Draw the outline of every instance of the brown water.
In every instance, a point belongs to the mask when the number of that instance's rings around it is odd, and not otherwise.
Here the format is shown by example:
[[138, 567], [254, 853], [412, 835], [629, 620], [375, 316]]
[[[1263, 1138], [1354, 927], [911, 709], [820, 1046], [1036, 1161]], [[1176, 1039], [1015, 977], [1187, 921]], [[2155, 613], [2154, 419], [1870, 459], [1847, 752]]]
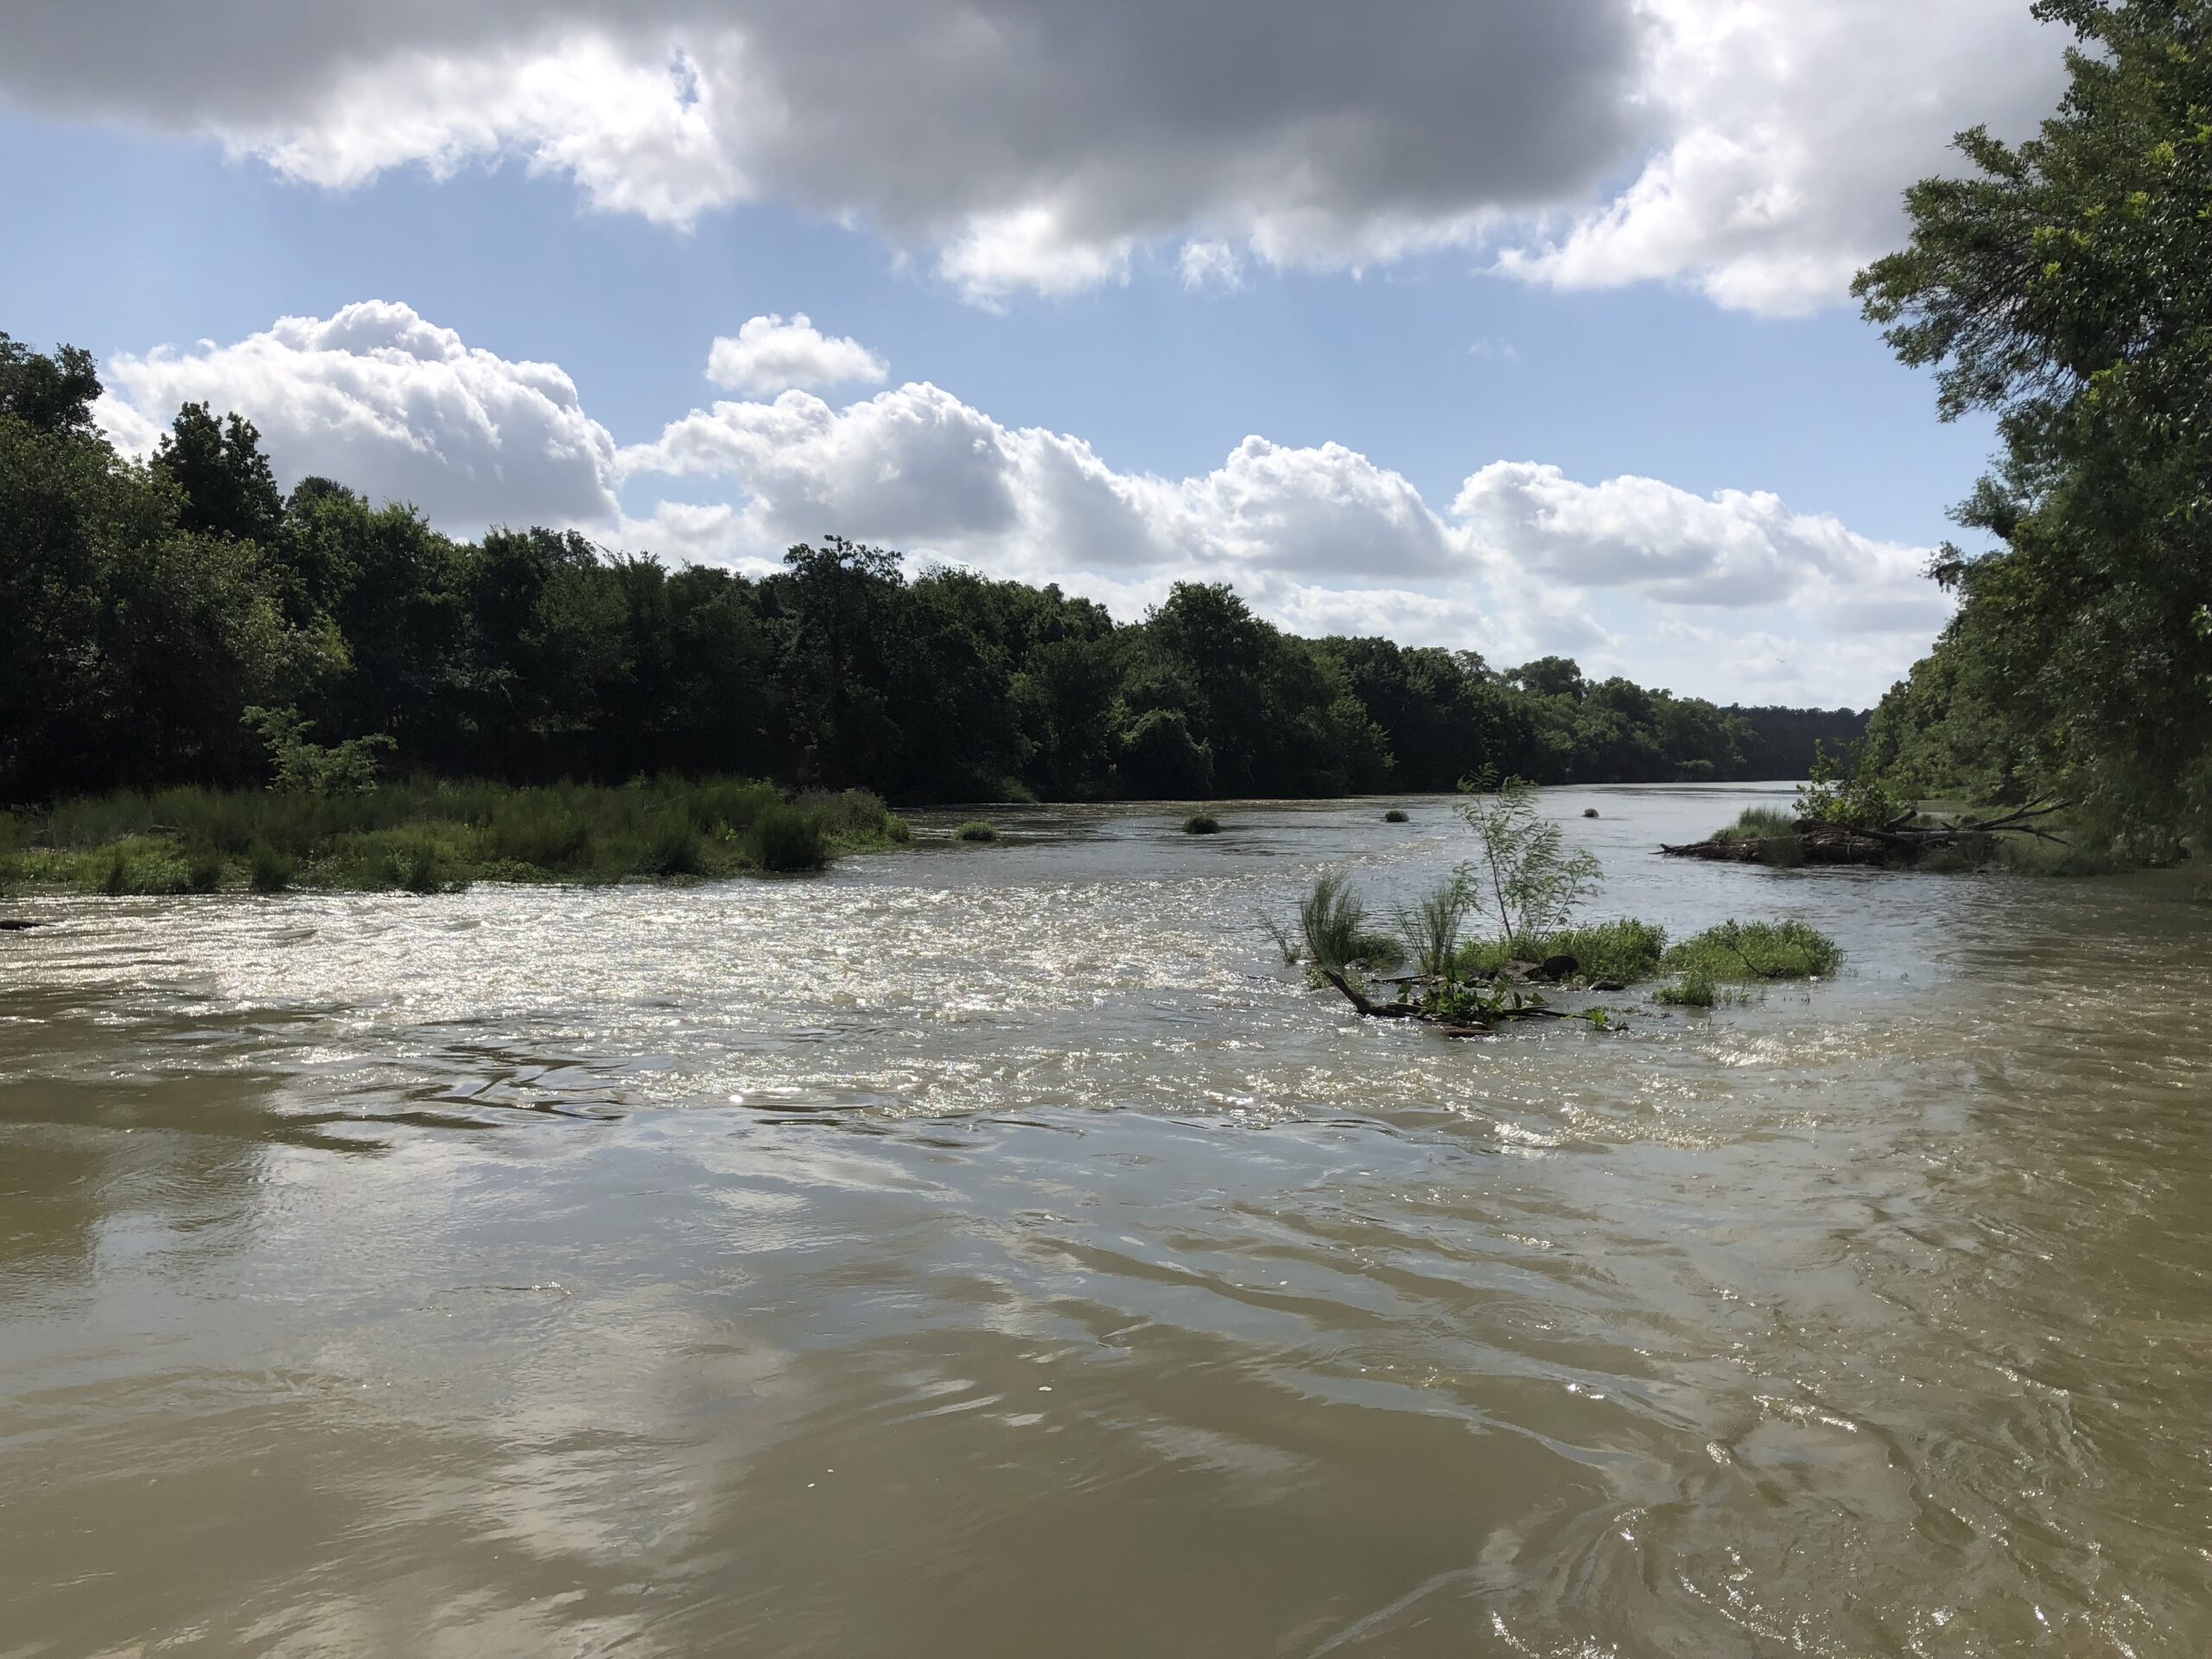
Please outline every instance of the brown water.
[[1732, 818], [1747, 791], [1616, 789], [1548, 797], [1609, 869], [1599, 906], [1690, 930], [1732, 914], [1805, 916], [1851, 952], [1843, 978], [1738, 1008], [1464, 1044], [1357, 1020], [1281, 969], [1258, 925], [1327, 861], [1350, 859], [1378, 902], [1463, 854], [1447, 804], [1235, 809], [1221, 838], [1186, 839], [1157, 810], [1027, 811], [1009, 843], [856, 860], [823, 880], [594, 891], [481, 888], [460, 896], [16, 901], [59, 925], [0, 938], [0, 1654], [1080, 1656], [2203, 1655], [2212, 1639], [2212, 922], [2173, 882], [1797, 874], [1659, 861], [1649, 849]]

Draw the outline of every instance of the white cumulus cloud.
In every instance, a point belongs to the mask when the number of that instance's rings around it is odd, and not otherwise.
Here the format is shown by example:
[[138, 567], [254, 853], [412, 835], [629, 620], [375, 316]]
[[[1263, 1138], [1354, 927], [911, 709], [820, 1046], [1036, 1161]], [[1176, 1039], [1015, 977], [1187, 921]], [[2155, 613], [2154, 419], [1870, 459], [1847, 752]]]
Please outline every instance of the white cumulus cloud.
[[804, 312], [786, 319], [779, 315], [756, 315], [745, 322], [735, 337], [716, 337], [710, 351], [707, 376], [716, 385], [745, 391], [771, 393], [788, 389], [812, 389], [853, 383], [880, 384], [887, 377], [887, 363], [851, 337], [825, 337]]
[[614, 443], [607, 430], [584, 413], [575, 383], [556, 365], [500, 358], [423, 319], [404, 303], [371, 300], [346, 306], [327, 319], [289, 317], [234, 344], [115, 356], [104, 365], [103, 422], [121, 445], [143, 451], [185, 402], [206, 402], [219, 414], [235, 410], [256, 423], [279, 480], [288, 486], [309, 474], [323, 474], [379, 498], [411, 501], [439, 526], [474, 533], [496, 521], [593, 526], [615, 522]]

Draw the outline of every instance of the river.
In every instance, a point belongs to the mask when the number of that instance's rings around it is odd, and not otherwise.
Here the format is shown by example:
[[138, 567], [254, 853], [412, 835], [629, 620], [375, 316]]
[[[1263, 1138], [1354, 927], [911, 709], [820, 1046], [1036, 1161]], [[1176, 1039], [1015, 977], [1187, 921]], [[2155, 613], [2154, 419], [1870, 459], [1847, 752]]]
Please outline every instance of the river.
[[1222, 836], [1186, 838], [1160, 809], [1018, 809], [998, 846], [925, 843], [800, 882], [12, 903], [52, 926], [0, 938], [0, 1655], [1287, 1656], [2192, 1655], [2212, 1651], [2212, 918], [2176, 875], [2076, 881], [1769, 871], [1654, 857], [1786, 791], [1618, 787], [1544, 795], [1607, 873], [1593, 916], [1637, 914], [1683, 934], [1728, 917], [1804, 917], [1844, 944], [1843, 975], [1741, 1006], [1462, 1042], [1355, 1017], [1283, 967], [1261, 925], [1326, 864], [1347, 862], [1378, 908], [1468, 852], [1448, 802], [1225, 807]]

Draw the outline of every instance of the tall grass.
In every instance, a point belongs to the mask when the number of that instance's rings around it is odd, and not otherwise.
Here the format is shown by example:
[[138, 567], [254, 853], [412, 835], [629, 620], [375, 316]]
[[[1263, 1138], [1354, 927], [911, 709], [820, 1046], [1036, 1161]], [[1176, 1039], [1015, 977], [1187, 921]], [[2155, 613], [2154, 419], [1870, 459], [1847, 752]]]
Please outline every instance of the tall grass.
[[1306, 959], [1317, 969], [1339, 972], [1355, 961], [1370, 967], [1388, 967], [1402, 959], [1402, 950], [1396, 938], [1368, 927], [1366, 906], [1344, 872], [1332, 870], [1319, 875], [1300, 906], [1299, 927]]
[[1796, 814], [1774, 807], [1755, 806], [1745, 809], [1735, 823], [1713, 834], [1713, 841], [1722, 843], [1753, 841], [1760, 842], [1759, 861], [1776, 868], [1798, 868], [1806, 861], [1796, 830]]
[[788, 800], [772, 785], [747, 779], [643, 779], [619, 787], [564, 783], [531, 788], [418, 779], [354, 793], [177, 789], [63, 801], [48, 811], [0, 815], [0, 857], [12, 857], [27, 881], [106, 893], [172, 893], [239, 885], [270, 893], [290, 887], [447, 891], [474, 880], [613, 881], [630, 878], [686, 878], [819, 868], [838, 853], [901, 844], [911, 833], [873, 794], [815, 791]]
[[1445, 977], [1453, 970], [1469, 904], [1464, 884], [1455, 878], [1440, 883], [1409, 906], [1398, 906], [1394, 916], [1416, 971], [1434, 977]]

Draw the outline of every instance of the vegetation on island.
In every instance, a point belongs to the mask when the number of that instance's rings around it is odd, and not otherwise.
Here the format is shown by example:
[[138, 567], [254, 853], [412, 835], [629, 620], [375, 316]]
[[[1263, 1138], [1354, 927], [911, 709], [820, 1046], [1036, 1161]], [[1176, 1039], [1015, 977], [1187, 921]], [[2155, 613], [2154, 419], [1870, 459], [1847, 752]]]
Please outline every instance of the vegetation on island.
[[1184, 833], [1194, 836], [1209, 836], [1221, 833], [1223, 827], [1221, 822], [1211, 815], [1201, 813], [1190, 816], [1184, 820], [1181, 827]]
[[[1707, 1007], [1751, 985], [1833, 976], [1843, 960], [1835, 942], [1802, 922], [1725, 922], [1670, 946], [1664, 928], [1635, 918], [1580, 925], [1573, 918], [1599, 887], [1597, 862], [1586, 850], [1567, 849], [1563, 827], [1539, 811], [1535, 785], [1489, 775], [1464, 783], [1458, 812], [1475, 839], [1475, 854], [1431, 888], [1394, 909], [1389, 931], [1372, 926], [1364, 900], [1344, 870], [1324, 870], [1304, 896], [1294, 928], [1266, 923], [1287, 964], [1306, 963], [1313, 980], [1335, 988], [1363, 1017], [1420, 1020], [1457, 1037], [1489, 1032], [1501, 1020], [1574, 1018], [1604, 1027], [1611, 1017], [1603, 1004], [1556, 1007], [1541, 987], [1612, 994], [1669, 976], [1650, 995], [1661, 1005]], [[1402, 963], [1412, 971], [1385, 976]]]
[[1999, 862], [2052, 873], [2094, 873], [2115, 868], [2113, 855], [2082, 851], [2062, 830], [2075, 827], [2066, 803], [2040, 801], [1982, 810], [1931, 810], [1904, 797], [1859, 751], [1836, 761], [1823, 754], [1815, 761], [1814, 781], [1800, 789], [1795, 811], [1755, 805], [1703, 842], [1662, 846], [1668, 855], [1792, 868], [1814, 864], [1951, 871], [1978, 869]]
[[568, 784], [522, 787], [420, 779], [375, 785], [229, 791], [183, 786], [149, 793], [124, 791], [0, 816], [0, 887], [53, 887], [113, 894], [204, 893], [234, 887], [274, 893], [291, 887], [445, 892], [480, 880], [567, 880], [591, 882], [798, 873], [821, 868], [839, 854], [903, 844], [910, 831], [877, 798], [861, 791], [810, 791], [788, 799], [772, 785], [743, 780], [656, 779], [620, 786]]
[[1933, 649], [1880, 703], [1867, 736], [1865, 773], [1904, 801], [1946, 796], [2007, 810], [2064, 801], [2077, 856], [2168, 860], [2212, 827], [2212, 21], [2203, 5], [2166, 0], [2039, 0], [2033, 10], [2076, 34], [2064, 100], [2034, 137], [2011, 145], [1977, 128], [1959, 136], [1967, 176], [1924, 180], [1907, 193], [1910, 245], [1861, 273], [1854, 289], [1903, 362], [1936, 370], [1941, 415], [1995, 414], [2001, 453], [1954, 516], [1979, 543], [1942, 548], [1930, 574], [1959, 598], [1958, 612]]

